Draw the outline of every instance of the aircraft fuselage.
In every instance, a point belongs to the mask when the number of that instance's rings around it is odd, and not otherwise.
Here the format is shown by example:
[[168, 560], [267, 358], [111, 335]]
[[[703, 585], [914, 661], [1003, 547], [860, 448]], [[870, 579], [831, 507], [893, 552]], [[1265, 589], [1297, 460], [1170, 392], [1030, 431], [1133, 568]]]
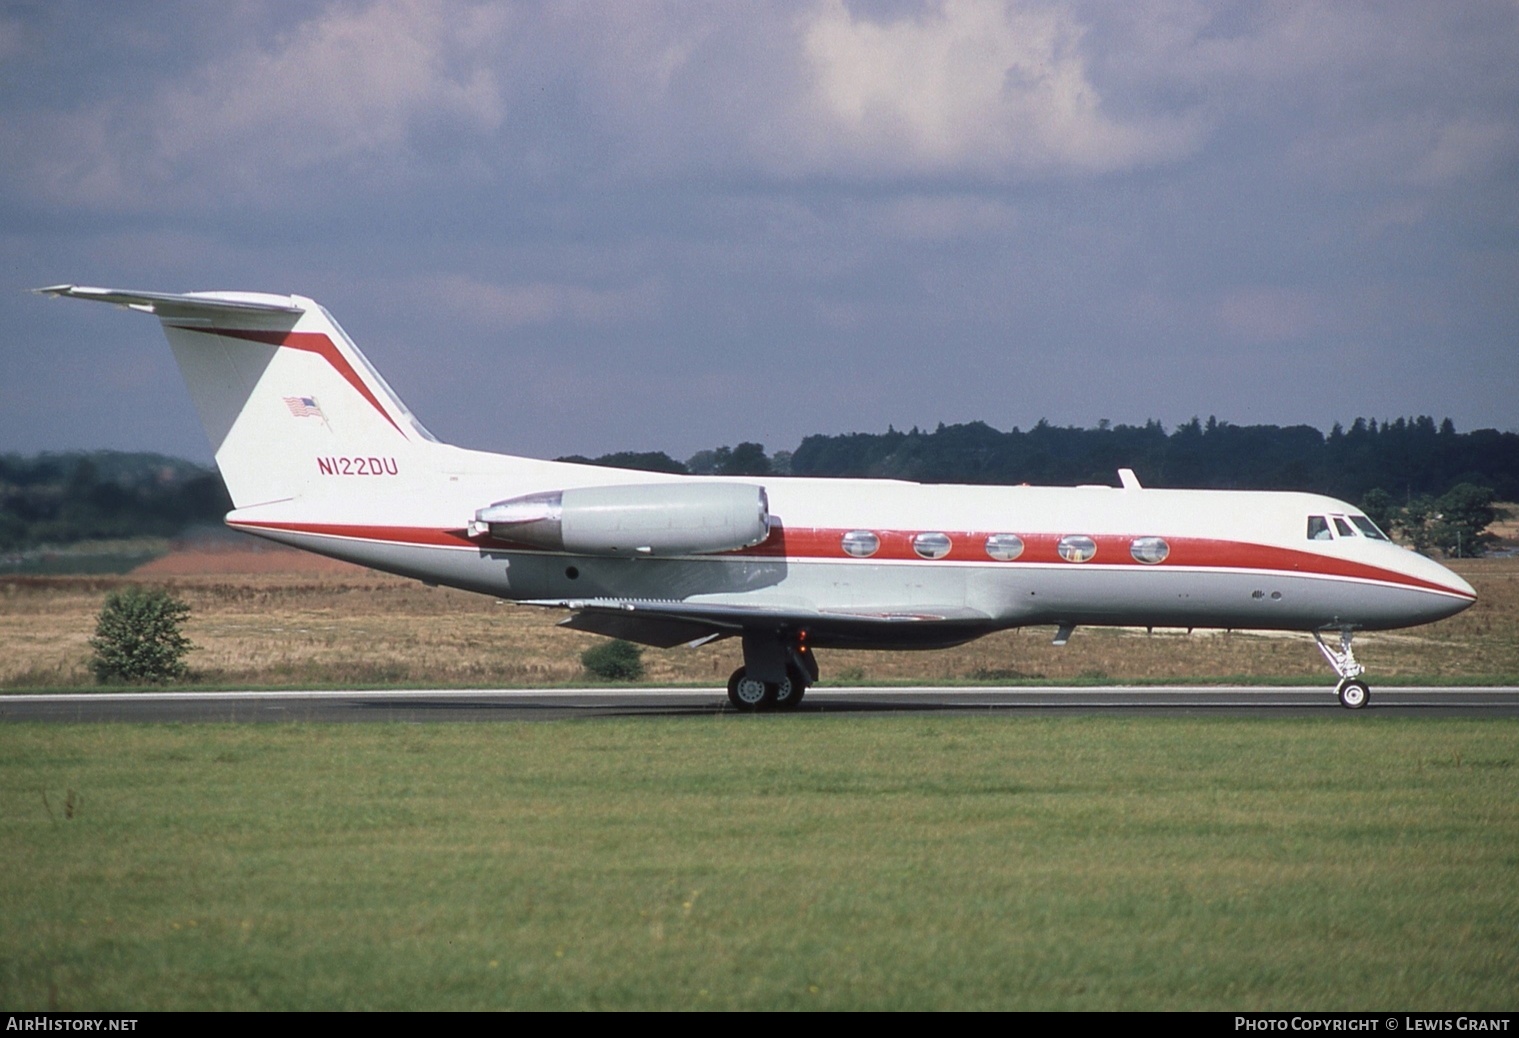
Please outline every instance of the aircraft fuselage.
[[[1476, 601], [1472, 587], [1440, 564], [1397, 546], [1347, 503], [1312, 494], [1150, 489], [1121, 469], [1121, 487], [985, 487], [863, 480], [677, 476], [544, 461], [466, 450], [435, 441], [326, 311], [305, 297], [235, 292], [172, 294], [59, 285], [40, 292], [124, 306], [159, 318], [207, 432], [234, 505], [228, 524], [289, 545], [427, 581], [569, 612], [569, 627], [661, 646], [740, 638], [745, 662], [729, 682], [730, 698], [742, 709], [794, 706], [819, 674], [812, 647], [928, 648], [959, 643], [1002, 628], [1054, 624], [1061, 644], [1078, 624], [1311, 631], [1341, 680], [1337, 691], [1346, 707], [1364, 706], [1368, 692], [1349, 644], [1353, 631], [1415, 626], [1452, 615]], [[1324, 631], [1339, 632], [1338, 651], [1323, 642]]]

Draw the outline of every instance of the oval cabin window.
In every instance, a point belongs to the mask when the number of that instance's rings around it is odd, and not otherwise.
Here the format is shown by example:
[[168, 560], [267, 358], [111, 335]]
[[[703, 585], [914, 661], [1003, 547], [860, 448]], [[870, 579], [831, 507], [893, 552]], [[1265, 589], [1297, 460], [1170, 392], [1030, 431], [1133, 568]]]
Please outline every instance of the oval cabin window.
[[856, 558], [867, 558], [873, 555], [878, 551], [880, 543], [878, 536], [873, 532], [861, 530], [856, 530], [845, 533], [842, 538], [841, 545], [844, 552], [849, 555]]
[[940, 532], [924, 532], [915, 536], [913, 540], [913, 548], [920, 557], [931, 560], [943, 558], [950, 552], [952, 545], [951, 539], [945, 534]]
[[986, 555], [997, 561], [1011, 561], [1017, 559], [1022, 553], [1024, 549], [1024, 543], [1019, 536], [1012, 534], [993, 534], [987, 537], [985, 544]]
[[1164, 539], [1157, 537], [1141, 537], [1135, 539], [1131, 544], [1131, 555], [1138, 562], [1148, 565], [1154, 565], [1163, 562], [1169, 555], [1169, 545]]
[[1095, 542], [1091, 537], [1083, 535], [1068, 535], [1061, 538], [1057, 545], [1057, 550], [1060, 557], [1066, 561], [1076, 563], [1083, 563], [1093, 558], [1097, 552]]

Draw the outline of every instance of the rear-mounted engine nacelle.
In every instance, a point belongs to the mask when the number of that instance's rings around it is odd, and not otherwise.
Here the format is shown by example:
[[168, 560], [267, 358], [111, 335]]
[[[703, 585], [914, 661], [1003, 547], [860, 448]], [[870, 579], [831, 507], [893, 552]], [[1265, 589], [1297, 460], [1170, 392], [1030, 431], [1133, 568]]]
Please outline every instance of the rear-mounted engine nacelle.
[[539, 548], [583, 554], [628, 555], [680, 555], [713, 553], [740, 549], [760, 543], [769, 533], [768, 501], [764, 487], [727, 483], [656, 483], [567, 489], [508, 499], [478, 510], [470, 533]]

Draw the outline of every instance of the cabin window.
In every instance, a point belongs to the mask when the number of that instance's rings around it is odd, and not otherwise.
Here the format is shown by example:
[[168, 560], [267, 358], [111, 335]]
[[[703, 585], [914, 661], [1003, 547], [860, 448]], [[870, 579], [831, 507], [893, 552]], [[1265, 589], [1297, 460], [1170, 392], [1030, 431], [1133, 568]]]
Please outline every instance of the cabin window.
[[1374, 522], [1364, 515], [1351, 515], [1350, 519], [1366, 538], [1377, 540], [1390, 540], [1387, 536], [1380, 530]]
[[1057, 551], [1061, 558], [1068, 562], [1083, 563], [1093, 558], [1097, 552], [1095, 542], [1091, 537], [1083, 535], [1068, 535], [1061, 538], [1057, 545]]
[[878, 551], [880, 543], [878, 536], [873, 532], [861, 530], [855, 530], [844, 533], [841, 543], [842, 548], [845, 553], [856, 558], [867, 558], [873, 555]]
[[940, 532], [924, 532], [915, 536], [913, 540], [913, 548], [918, 555], [923, 558], [933, 560], [942, 558], [950, 552], [952, 545], [951, 539], [945, 534]]
[[1321, 541], [1334, 539], [1327, 521], [1324, 516], [1309, 516], [1307, 522], [1307, 539]]
[[986, 554], [991, 558], [998, 561], [1011, 561], [1017, 559], [1022, 553], [1024, 549], [1024, 543], [1020, 537], [1014, 534], [993, 534], [986, 537], [985, 548]]
[[1135, 539], [1131, 544], [1131, 556], [1138, 562], [1148, 565], [1154, 565], [1162, 562], [1169, 556], [1169, 545], [1164, 539], [1157, 537], [1141, 537]]
[[1350, 537], [1355, 536], [1355, 532], [1348, 522], [1343, 518], [1336, 516], [1332, 518], [1336, 529], [1340, 537]]

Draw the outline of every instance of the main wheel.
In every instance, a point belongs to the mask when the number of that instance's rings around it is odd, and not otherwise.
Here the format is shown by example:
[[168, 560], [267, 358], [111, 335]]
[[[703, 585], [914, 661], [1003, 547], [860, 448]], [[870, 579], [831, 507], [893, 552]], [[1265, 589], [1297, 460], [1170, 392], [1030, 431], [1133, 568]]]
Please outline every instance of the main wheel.
[[1367, 684], [1359, 680], [1348, 680], [1340, 683], [1337, 690], [1338, 697], [1342, 706], [1348, 709], [1360, 709], [1366, 706], [1369, 701], [1369, 688]]
[[728, 684], [728, 693], [730, 701], [739, 711], [752, 712], [770, 709], [776, 702], [778, 687], [749, 676], [746, 668], [740, 667], [733, 673]]
[[777, 688], [775, 703], [776, 708], [782, 710], [791, 710], [796, 708], [805, 694], [807, 686], [806, 677], [800, 669], [793, 665], [788, 665], [786, 678]]

